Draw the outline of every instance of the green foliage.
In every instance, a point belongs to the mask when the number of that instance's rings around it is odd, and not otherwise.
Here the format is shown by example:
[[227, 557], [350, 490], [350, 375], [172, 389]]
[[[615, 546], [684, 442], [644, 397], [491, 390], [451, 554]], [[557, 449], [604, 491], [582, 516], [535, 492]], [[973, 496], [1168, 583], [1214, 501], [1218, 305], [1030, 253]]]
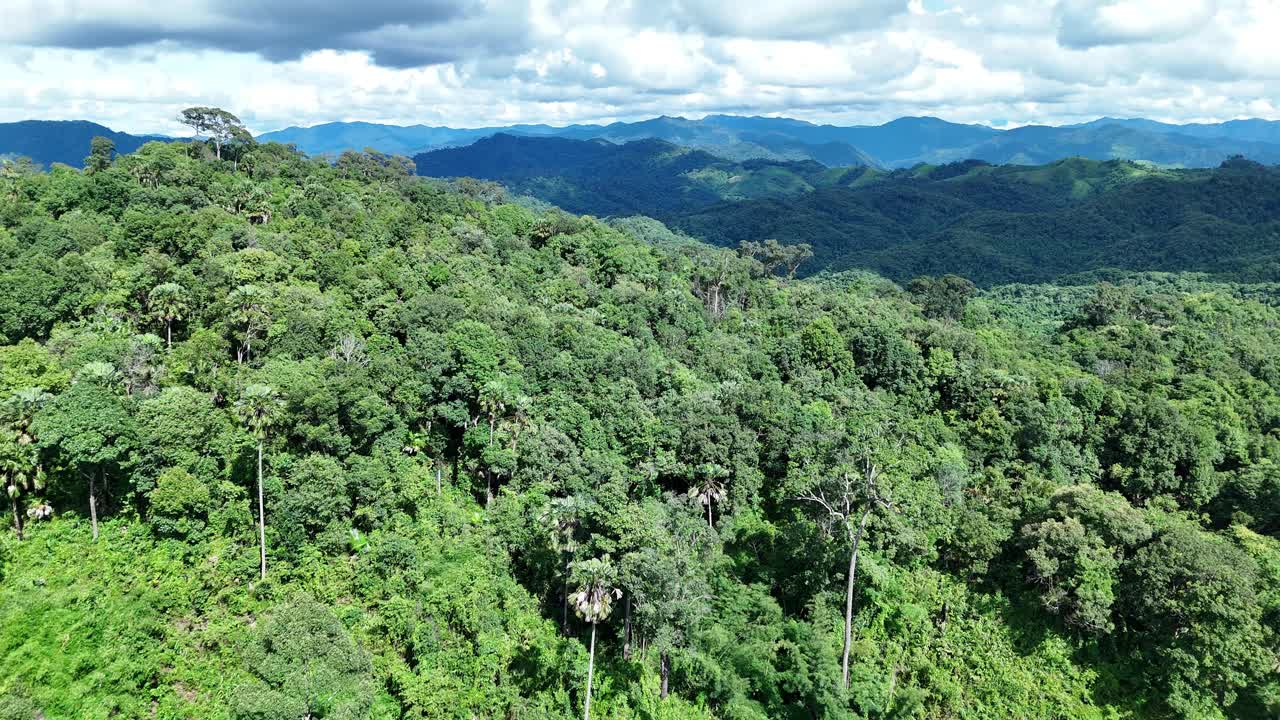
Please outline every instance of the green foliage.
[[[0, 371], [6, 475], [22, 518], [39, 503], [54, 515], [0, 538], [0, 697], [4, 711], [56, 718], [580, 718], [589, 688], [596, 718], [1274, 717], [1278, 694], [1280, 424], [1280, 319], [1271, 286], [1217, 282], [1205, 276], [1101, 274], [1063, 284], [975, 289], [945, 276], [905, 290], [867, 273], [784, 279], [780, 243], [733, 252], [701, 246], [641, 218], [611, 224], [506, 202], [494, 185], [409, 178], [394, 158], [356, 155], [333, 167], [274, 145], [239, 146], [221, 163], [197, 146], [154, 144], [94, 171], [16, 172], [0, 202]], [[970, 166], [920, 169], [917, 185], [1049, 194], [1088, 180], [1095, 199], [1152, 181], [1253, 184], [1214, 173], [1130, 178], [1073, 167], [1064, 175]], [[841, 669], [850, 588], [848, 689]], [[860, 187], [907, 188], [901, 178], [866, 179]], [[100, 517], [96, 544], [85, 516], [93, 497]], [[258, 511], [272, 566], [262, 573]]]

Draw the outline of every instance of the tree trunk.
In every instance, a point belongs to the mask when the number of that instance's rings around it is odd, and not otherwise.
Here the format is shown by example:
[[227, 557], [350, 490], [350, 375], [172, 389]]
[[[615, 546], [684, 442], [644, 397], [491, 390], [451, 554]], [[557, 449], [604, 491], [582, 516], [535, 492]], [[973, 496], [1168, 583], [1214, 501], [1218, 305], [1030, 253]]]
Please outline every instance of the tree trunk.
[[566, 635], [568, 632], [568, 615], [569, 561], [566, 559], [565, 576], [562, 597], [562, 630]]
[[96, 502], [96, 480], [94, 475], [90, 473], [89, 501], [92, 529], [93, 540], [97, 541], [99, 537], [99, 533]]
[[708, 499], [707, 506], [707, 516], [709, 529], [714, 529], [713, 522], [712, 506], [712, 502]]
[[660, 699], [664, 700], [668, 697], [669, 691], [669, 679], [670, 661], [668, 653], [665, 650], [660, 653]]
[[166, 319], [166, 338], [168, 350], [172, 348], [172, 334], [171, 330], [172, 326], [172, 319]]
[[589, 664], [584, 715], [584, 720], [590, 720], [590, 711], [594, 664], [594, 653], [596, 634], [596, 623], [593, 619], [590, 645]]
[[263, 484], [263, 463], [264, 441], [260, 439], [258, 446], [257, 473], [257, 492], [259, 508], [258, 519], [258, 527], [260, 543], [260, 573], [261, 579], [266, 580], [267, 566], [265, 540], [265, 518]]
[[442, 496], [442, 472], [438, 460], [435, 464], [435, 477], [436, 481], [437, 497]]
[[849, 659], [851, 647], [854, 586], [856, 576], [859, 546], [871, 509], [869, 505], [864, 511], [861, 518], [854, 538], [851, 551], [847, 583], [842, 668], [843, 685], [846, 690], [849, 686]]
[[631, 661], [632, 620], [630, 592], [625, 599], [624, 626], [624, 636], [623, 655], [625, 661]]
[[17, 498], [15, 497], [11, 497], [11, 503], [14, 522], [14, 528], [18, 541], [23, 541], [23, 530], [21, 520], [21, 515], [19, 510]]

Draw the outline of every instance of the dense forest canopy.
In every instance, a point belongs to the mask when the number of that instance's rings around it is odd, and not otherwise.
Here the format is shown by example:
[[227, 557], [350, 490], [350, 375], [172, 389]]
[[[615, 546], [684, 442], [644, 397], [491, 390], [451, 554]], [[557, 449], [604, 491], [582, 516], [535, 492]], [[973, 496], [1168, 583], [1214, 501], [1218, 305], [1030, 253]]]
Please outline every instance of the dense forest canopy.
[[[1115, 274], [1106, 281], [976, 288], [942, 271], [902, 286], [860, 271], [793, 280], [794, 246], [757, 242], [738, 251], [701, 245], [641, 217], [614, 224], [515, 203], [494, 183], [418, 179], [406, 158], [352, 152], [329, 164], [277, 144], [148, 144], [120, 158], [98, 147], [86, 171], [4, 165], [0, 193], [0, 466], [14, 525], [0, 544], [0, 718], [726, 718], [1276, 718], [1280, 708], [1280, 320], [1274, 289], [1197, 275]], [[1234, 185], [1234, 212], [1248, 217], [1273, 171], [1247, 170]]]

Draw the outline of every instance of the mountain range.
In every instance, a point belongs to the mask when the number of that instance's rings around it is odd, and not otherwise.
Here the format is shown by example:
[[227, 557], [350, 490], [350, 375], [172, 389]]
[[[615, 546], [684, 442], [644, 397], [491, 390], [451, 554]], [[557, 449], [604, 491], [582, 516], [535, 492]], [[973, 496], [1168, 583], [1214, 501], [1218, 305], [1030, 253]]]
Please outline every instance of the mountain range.
[[[259, 141], [292, 144], [311, 155], [335, 156], [346, 150], [374, 149], [386, 153], [411, 156], [438, 149], [463, 146], [497, 134], [584, 140], [601, 139], [616, 143], [655, 139], [715, 154], [726, 160], [814, 161], [829, 167], [863, 166], [893, 168], [977, 159], [992, 163], [1040, 164], [1074, 156], [1098, 160], [1121, 159], [1147, 161], [1171, 167], [1211, 167], [1239, 154], [1266, 164], [1280, 163], [1280, 122], [1253, 119], [1211, 124], [1172, 125], [1149, 120], [1104, 118], [1083, 124], [1058, 127], [1027, 126], [1004, 130], [981, 125], [958, 124], [931, 117], [904, 117], [881, 125], [851, 126], [822, 125], [786, 118], [711, 115], [696, 120], [665, 116], [635, 122], [557, 127], [533, 124], [469, 128], [418, 125], [402, 126], [361, 122], [333, 122], [306, 128], [292, 127], [259, 135]], [[89, 121], [27, 121], [0, 124], [0, 156], [26, 156], [44, 165], [59, 163], [80, 166], [92, 137], [100, 134], [115, 140], [119, 152], [129, 152], [159, 135], [129, 135]]]
[[1030, 126], [1001, 130], [981, 125], [958, 124], [930, 117], [909, 117], [874, 126], [833, 126], [783, 118], [712, 115], [696, 120], [665, 116], [637, 122], [560, 127], [525, 125], [471, 129], [420, 126], [406, 127], [360, 123], [334, 123], [308, 128], [293, 128], [261, 135], [259, 140], [292, 143], [309, 154], [335, 154], [344, 150], [369, 148], [406, 155], [465, 145], [499, 133], [527, 136], [552, 136], [579, 140], [602, 139], [617, 143], [651, 138], [710, 152], [727, 159], [813, 160], [829, 167], [865, 166], [892, 168], [975, 159], [996, 163], [1040, 164], [1074, 156], [1100, 160], [1120, 159], [1148, 161], [1172, 167], [1214, 167], [1231, 156], [1242, 155], [1266, 164], [1280, 163], [1280, 121], [1245, 120], [1209, 125], [1170, 125], [1147, 120], [1103, 119], [1086, 124], [1060, 127]]

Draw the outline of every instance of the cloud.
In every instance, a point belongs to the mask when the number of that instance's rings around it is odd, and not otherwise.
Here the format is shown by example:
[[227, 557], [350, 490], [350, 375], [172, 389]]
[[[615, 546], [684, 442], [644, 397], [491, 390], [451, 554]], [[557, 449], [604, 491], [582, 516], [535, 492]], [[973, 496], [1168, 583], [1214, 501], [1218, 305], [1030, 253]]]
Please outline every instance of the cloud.
[[78, 49], [128, 48], [158, 43], [193, 48], [252, 53], [274, 62], [296, 60], [309, 52], [328, 49], [367, 51], [378, 63], [391, 67], [410, 67], [447, 63], [483, 53], [517, 54], [524, 50], [523, 3], [477, 0], [362, 0], [358, 2], [334, 2], [327, 0], [274, 0], [268, 4], [243, 0], [175, 0], [143, 8], [137, 3], [109, 0], [85, 4], [40, 0], [18, 0], [0, 37], [21, 45]]
[[251, 0], [8, 0], [0, 33], [0, 121], [36, 117], [93, 119], [126, 131], [182, 133], [174, 118], [180, 108], [197, 103], [227, 107], [258, 131], [338, 120], [480, 126], [525, 122], [611, 122], [664, 114], [694, 117], [717, 112], [787, 115], [820, 122], [878, 123], [903, 115], [935, 115], [960, 122], [1063, 123], [1119, 114], [1175, 121], [1211, 121], [1246, 116], [1280, 117], [1280, 45], [1271, 37], [1280, 25], [1280, 4], [1272, 0], [795, 0], [785, 3], [730, 3], [708, 0], [376, 0], [339, 4], [314, 0], [281, 0], [261, 10]]
[[1213, 0], [1059, 0], [1056, 9], [1059, 42], [1066, 47], [1079, 48], [1147, 42], [1169, 42], [1193, 34], [1205, 26], [1217, 14], [1217, 3]]

